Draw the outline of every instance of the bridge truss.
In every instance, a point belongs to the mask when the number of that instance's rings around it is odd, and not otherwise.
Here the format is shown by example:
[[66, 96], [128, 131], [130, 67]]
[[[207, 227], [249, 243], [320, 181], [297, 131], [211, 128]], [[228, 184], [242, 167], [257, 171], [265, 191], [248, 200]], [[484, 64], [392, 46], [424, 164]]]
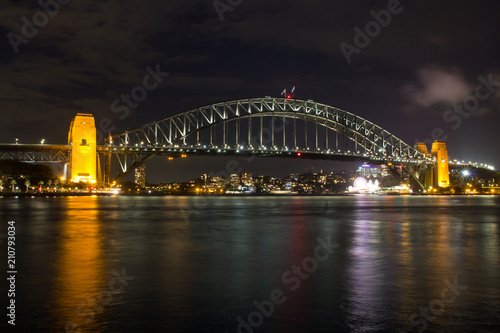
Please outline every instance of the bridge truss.
[[122, 178], [153, 155], [198, 154], [229, 154], [234, 155], [255, 154], [261, 156], [292, 156], [297, 153], [307, 154], [303, 157], [343, 160], [360, 160], [420, 165], [434, 163], [421, 153], [391, 133], [370, 121], [344, 110], [309, 100], [264, 97], [223, 102], [197, 108], [147, 124], [135, 130], [109, 137], [100, 153], [108, 155], [106, 169], [109, 175], [111, 163], [118, 169], [117, 179]]
[[0, 159], [8, 159], [28, 163], [66, 163], [70, 161], [71, 147], [66, 145], [54, 145], [32, 144], [4, 144], [0, 146]]

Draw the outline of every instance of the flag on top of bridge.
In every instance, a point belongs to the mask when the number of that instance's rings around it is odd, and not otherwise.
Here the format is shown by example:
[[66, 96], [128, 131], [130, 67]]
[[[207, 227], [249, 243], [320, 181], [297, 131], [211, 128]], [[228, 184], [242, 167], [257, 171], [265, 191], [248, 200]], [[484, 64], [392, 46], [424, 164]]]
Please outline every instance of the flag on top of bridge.
[[285, 88], [281, 94], [282, 95], [286, 95], [286, 90]]
[[291, 91], [291, 93], [294, 93], [295, 89], [295, 87], [294, 85]]

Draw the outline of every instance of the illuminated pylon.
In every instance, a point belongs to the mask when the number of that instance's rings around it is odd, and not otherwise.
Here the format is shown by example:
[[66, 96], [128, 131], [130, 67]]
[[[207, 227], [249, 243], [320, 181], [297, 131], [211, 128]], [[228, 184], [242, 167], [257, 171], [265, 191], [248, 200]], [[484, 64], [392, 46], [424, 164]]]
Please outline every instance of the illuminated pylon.
[[96, 130], [94, 118], [92, 114], [88, 114], [78, 113], [72, 121], [70, 127], [68, 138], [68, 143], [72, 148], [67, 179], [73, 182], [83, 182], [91, 184], [96, 183], [97, 179], [96, 154]]
[[436, 164], [434, 168], [434, 178], [433, 176], [434, 187], [448, 187], [450, 184], [449, 174], [448, 155], [446, 145], [444, 141], [434, 141], [432, 145], [432, 152], [431, 150], [432, 155], [436, 160]]

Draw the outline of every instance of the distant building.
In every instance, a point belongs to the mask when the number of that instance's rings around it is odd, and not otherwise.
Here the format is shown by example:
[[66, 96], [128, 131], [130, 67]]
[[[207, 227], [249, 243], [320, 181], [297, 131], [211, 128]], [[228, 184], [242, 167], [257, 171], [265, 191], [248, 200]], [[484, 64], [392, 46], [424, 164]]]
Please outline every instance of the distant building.
[[146, 185], [146, 178], [145, 165], [143, 164], [135, 169], [135, 184], [140, 188], [144, 188]]
[[254, 184], [253, 180], [252, 173], [248, 172], [245, 172], [241, 174], [241, 182], [246, 186], [253, 186]]
[[231, 174], [230, 177], [230, 182], [231, 186], [238, 186], [240, 182], [240, 178], [238, 174]]

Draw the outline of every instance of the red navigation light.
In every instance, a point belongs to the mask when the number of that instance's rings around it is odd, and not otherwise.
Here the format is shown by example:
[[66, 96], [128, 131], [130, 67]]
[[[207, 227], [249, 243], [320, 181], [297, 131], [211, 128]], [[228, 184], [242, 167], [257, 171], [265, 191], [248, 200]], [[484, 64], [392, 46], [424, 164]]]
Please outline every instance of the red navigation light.
[[299, 153], [298, 151], [297, 156], [299, 156], [300, 158], [301, 154], [300, 151]]
[[291, 99], [291, 95], [287, 95], [287, 99]]

